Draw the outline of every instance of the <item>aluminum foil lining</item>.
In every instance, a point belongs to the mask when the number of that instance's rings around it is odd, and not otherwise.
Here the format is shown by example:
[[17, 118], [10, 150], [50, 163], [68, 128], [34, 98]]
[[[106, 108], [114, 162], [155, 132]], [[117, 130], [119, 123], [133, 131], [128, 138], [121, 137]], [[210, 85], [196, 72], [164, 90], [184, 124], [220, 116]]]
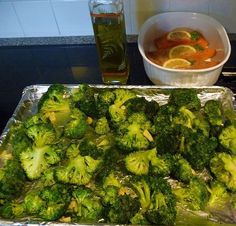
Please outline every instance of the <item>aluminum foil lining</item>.
[[[16, 121], [23, 121], [31, 115], [37, 112], [37, 104], [40, 98], [47, 90], [50, 84], [46, 85], [33, 85], [25, 87], [22, 93], [22, 96], [12, 116], [8, 121], [6, 126], [3, 131], [0, 137], [0, 145], [3, 143], [8, 131], [11, 124]], [[119, 88], [132, 89], [138, 96], [142, 96], [149, 100], [153, 100], [157, 101], [161, 105], [167, 103], [169, 96], [170, 91], [179, 87], [159, 86], [117, 86], [95, 85], [90, 85], [96, 89], [110, 89]], [[236, 109], [236, 105], [235, 98], [233, 92], [229, 89], [225, 87], [215, 86], [209, 86], [205, 87], [190, 87], [196, 90], [203, 106], [207, 100], [213, 99], [222, 101], [223, 109]], [[23, 222], [11, 221], [7, 221], [0, 218], [0, 226], [9, 225], [21, 226], [42, 225], [56, 225], [60, 226], [69, 225], [80, 225], [78, 226], [89, 225], [87, 224], [71, 224], [67, 223], [51, 222], [34, 222], [26, 220]], [[211, 221], [208, 220], [204, 212], [202, 214], [201, 212], [197, 214], [193, 214], [193, 218], [199, 218], [197, 226], [206, 226], [204, 225], [213, 226], [228, 226], [233, 224], [224, 224]], [[183, 215], [178, 218], [175, 226], [196, 226], [196, 223], [192, 223]], [[76, 85], [73, 84], [69, 85], [64, 85], [72, 89], [80, 86], [78, 84]], [[229, 212], [229, 218], [232, 217]], [[94, 225], [100, 225], [98, 224], [91, 224]]]

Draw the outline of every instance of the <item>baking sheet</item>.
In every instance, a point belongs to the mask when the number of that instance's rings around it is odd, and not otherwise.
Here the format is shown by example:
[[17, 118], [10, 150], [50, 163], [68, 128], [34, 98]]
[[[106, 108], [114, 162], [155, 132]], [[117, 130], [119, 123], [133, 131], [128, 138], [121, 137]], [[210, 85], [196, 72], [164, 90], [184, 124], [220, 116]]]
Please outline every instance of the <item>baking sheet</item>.
[[[33, 114], [37, 112], [37, 104], [40, 98], [47, 90], [50, 85], [34, 85], [25, 87], [22, 93], [22, 97], [14, 112], [12, 116], [9, 120], [3, 132], [0, 137], [0, 151], [2, 150], [1, 146], [4, 146], [4, 141], [6, 140], [8, 131], [11, 124], [17, 121], [24, 121], [28, 117]], [[143, 96], [149, 100], [155, 100], [161, 105], [165, 104], [168, 100], [170, 91], [178, 87], [158, 86], [116, 86], [94, 85], [90, 85], [96, 89], [107, 89], [122, 88], [131, 89], [140, 96]], [[202, 104], [203, 105], [206, 101], [211, 99], [220, 100], [223, 105], [223, 109], [236, 109], [235, 103], [235, 99], [234, 95], [230, 89], [224, 87], [213, 86], [209, 87], [194, 87], [197, 91]], [[194, 214], [192, 215], [192, 219], [197, 218], [198, 220], [198, 224], [190, 222], [189, 218], [189, 214], [187, 215], [184, 214], [178, 217], [176, 222], [176, 226], [215, 226], [227, 226], [233, 224], [221, 224], [213, 221], [209, 221], [203, 212], [198, 215]], [[15, 225], [19, 226], [34, 225], [69, 225], [69, 224], [53, 222], [32, 222], [28, 221], [20, 222], [6, 221], [0, 218], [0, 225]], [[65, 85], [71, 89], [77, 87], [80, 85]], [[73, 224], [74, 225], [87, 225], [85, 224]], [[232, 217], [230, 212], [228, 217]], [[236, 218], [236, 214], [234, 217]]]

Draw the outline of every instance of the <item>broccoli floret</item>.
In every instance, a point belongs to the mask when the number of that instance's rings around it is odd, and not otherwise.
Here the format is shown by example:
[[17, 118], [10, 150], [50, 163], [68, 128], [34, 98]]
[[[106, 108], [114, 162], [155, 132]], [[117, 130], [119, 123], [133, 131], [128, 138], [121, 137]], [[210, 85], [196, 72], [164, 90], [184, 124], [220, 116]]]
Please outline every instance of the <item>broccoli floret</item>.
[[97, 117], [98, 112], [97, 112], [95, 96], [95, 89], [87, 84], [80, 84], [78, 88], [74, 88], [72, 91], [72, 97], [75, 103], [76, 101], [78, 108], [88, 116], [95, 117]]
[[28, 214], [37, 216], [44, 220], [50, 221], [53, 220], [57, 220], [64, 214], [65, 210], [69, 203], [70, 199], [70, 194], [68, 188], [64, 185], [56, 184], [51, 186], [47, 186], [43, 188], [29, 191], [26, 195], [24, 199], [24, 205]]
[[169, 184], [165, 179], [154, 177], [144, 177], [140, 179], [138, 178], [133, 178], [134, 181], [132, 183], [133, 186], [138, 195], [141, 206], [141, 211], [149, 222], [153, 224], [162, 225], [170, 225], [175, 222], [176, 214], [176, 200], [174, 195]]
[[205, 103], [204, 107], [204, 111], [209, 121], [212, 126], [222, 126], [224, 124], [222, 108], [221, 102], [216, 100], [209, 100]]
[[97, 101], [96, 105], [99, 117], [104, 117], [108, 115], [109, 107], [111, 105], [114, 103], [116, 96], [113, 90], [103, 90], [102, 92], [98, 93], [97, 97]]
[[147, 175], [149, 172], [149, 167], [150, 161], [153, 161], [153, 158], [156, 158], [156, 150], [154, 147], [154, 149], [143, 151], [139, 151], [131, 153], [125, 157], [125, 164], [128, 171], [134, 174], [139, 175]]
[[139, 201], [137, 197], [132, 197], [129, 195], [121, 195], [116, 198], [115, 202], [107, 207], [108, 214], [107, 215], [107, 220], [109, 223], [118, 224], [129, 224], [131, 220], [139, 210], [140, 209], [140, 205]]
[[88, 183], [89, 183], [93, 175], [97, 170], [101, 162], [101, 160], [96, 160], [89, 156], [83, 156], [79, 155], [75, 157], [75, 158], [67, 160], [65, 164], [60, 166], [55, 169], [55, 176], [58, 181], [64, 183], [79, 185], [84, 185]]
[[[12, 146], [12, 154], [14, 157], [19, 159], [19, 157], [22, 151], [23, 151], [28, 148], [27, 147], [31, 146], [31, 141], [29, 137], [27, 136], [25, 126], [24, 128], [23, 122], [18, 128], [10, 137], [10, 142]], [[12, 132], [14, 131], [9, 131]]]
[[178, 108], [184, 107], [190, 110], [196, 110], [196, 111], [200, 110], [201, 106], [201, 102], [197, 94], [196, 90], [192, 89], [188, 89], [181, 88], [177, 89], [173, 89], [169, 97], [168, 104], [171, 105], [172, 105]]
[[137, 225], [149, 225], [150, 223], [145, 217], [143, 213], [142, 214], [140, 210], [139, 212], [138, 212], [133, 216], [135, 217], [132, 217], [130, 221], [132, 223], [130, 224]]
[[102, 158], [106, 153], [108, 150], [114, 146], [114, 137], [111, 133], [103, 135], [99, 135], [92, 133], [88, 135], [80, 142], [79, 147], [79, 151], [82, 156], [84, 156], [88, 155], [96, 159]]
[[180, 181], [185, 183], [189, 183], [191, 179], [194, 175], [195, 173], [191, 166], [187, 160], [180, 156], [179, 156], [175, 158], [175, 161], [172, 168], [172, 172], [171, 173], [174, 178]]
[[132, 152], [132, 151], [148, 149], [150, 145], [153, 140], [153, 138], [149, 132], [149, 131], [151, 127], [151, 123], [148, 119], [145, 114], [141, 113], [133, 113], [127, 120], [125, 123], [120, 126], [120, 130], [116, 138], [116, 143], [119, 148], [125, 152]]
[[106, 117], [101, 117], [103, 118], [99, 118], [96, 123], [95, 128], [95, 132], [100, 135], [102, 135], [107, 134], [110, 130], [110, 129], [108, 121]]
[[127, 110], [128, 115], [130, 115], [133, 113], [138, 112], [142, 112], [146, 114], [150, 120], [153, 120], [154, 117], [157, 113], [159, 109], [159, 105], [156, 101], [152, 100], [153, 101], [149, 101], [144, 97], [138, 97], [137, 95], [137, 97], [130, 99], [124, 103], [125, 106]]
[[209, 199], [209, 192], [206, 183], [201, 179], [197, 177], [193, 177], [190, 181], [188, 185], [181, 187], [175, 188], [173, 191], [176, 196], [177, 200], [177, 202], [185, 208], [192, 210], [203, 210], [205, 209]]
[[133, 187], [139, 198], [139, 201], [141, 205], [142, 212], [146, 212], [150, 206], [151, 204], [151, 190], [149, 185], [145, 178], [137, 178], [133, 177], [131, 183]]
[[125, 121], [127, 117], [127, 110], [124, 104], [128, 100], [136, 97], [136, 95], [133, 91], [125, 89], [123, 89], [119, 88], [121, 89], [116, 89], [113, 91], [115, 95], [115, 99], [114, 104], [110, 105], [108, 111], [111, 122], [114, 127], [116, 127]]
[[150, 174], [154, 176], [162, 177], [166, 177], [169, 176], [172, 170], [172, 168], [174, 164], [174, 159], [172, 155], [168, 153], [165, 154], [154, 156], [149, 160], [151, 161], [150, 168]]
[[43, 115], [44, 118], [49, 119], [52, 124], [56, 126], [61, 126], [65, 124], [70, 118], [72, 106], [72, 102], [70, 94], [67, 88], [61, 84], [53, 84], [48, 88], [47, 92], [43, 94], [43, 95], [40, 99], [38, 105], [38, 109], [39, 113]]
[[4, 202], [4, 200], [10, 200], [19, 196], [21, 193], [25, 185], [26, 177], [24, 171], [21, 166], [20, 162], [15, 158], [14, 159], [10, 159], [6, 161], [5, 165], [0, 169], [0, 198], [1, 202]]
[[87, 188], [81, 186], [74, 189], [72, 193], [72, 200], [70, 205], [68, 209], [72, 214], [73, 218], [78, 222], [83, 223], [93, 223], [97, 222], [98, 223], [102, 218], [103, 211], [103, 207], [101, 202], [100, 197], [96, 196], [94, 192], [91, 189]]
[[28, 136], [32, 141], [33, 145], [40, 148], [41, 147], [45, 147], [43, 146], [54, 144], [58, 141], [56, 133], [53, 127], [49, 124], [36, 124], [31, 126], [26, 130], [27, 137]]
[[236, 126], [232, 125], [229, 125], [222, 129], [222, 130], [219, 136], [219, 141], [221, 145], [231, 153], [235, 155], [236, 153]]
[[7, 203], [0, 207], [0, 216], [1, 216], [6, 219], [19, 219], [24, 217], [26, 213], [25, 211], [25, 207], [22, 203], [12, 202], [7, 202]]
[[50, 145], [52, 146], [47, 145], [47, 146], [40, 147], [34, 146], [28, 148], [24, 151], [21, 153], [20, 158], [21, 164], [26, 173], [27, 177], [32, 180], [40, 178], [43, 172], [48, 169], [51, 165], [53, 165], [57, 163], [61, 160], [61, 158], [60, 154], [58, 154], [60, 151], [56, 145]]
[[24, 198], [24, 205], [26, 209], [26, 212], [31, 215], [37, 214], [45, 207], [45, 203], [44, 202], [40, 196], [40, 192], [38, 191], [33, 190], [29, 192], [28, 192]]
[[188, 109], [184, 106], [180, 107], [177, 113], [173, 119], [173, 123], [183, 125], [181, 126], [187, 127], [192, 129], [193, 127], [194, 120], [196, 117], [194, 113], [190, 110]]
[[88, 124], [86, 120], [86, 116], [79, 110], [75, 108], [74, 108], [70, 117], [70, 121], [66, 123], [65, 127], [64, 128], [64, 135], [69, 138], [76, 139], [81, 139], [85, 134], [88, 127]]
[[42, 173], [52, 165], [58, 163], [61, 159], [63, 152], [56, 143], [58, 142], [57, 134], [53, 128], [50, 124], [36, 124], [29, 127], [26, 131], [28, 137], [32, 140], [32, 144], [25, 149], [21, 152], [20, 157], [21, 164], [27, 175], [29, 179], [36, 179], [40, 177]]
[[192, 133], [187, 136], [185, 140], [183, 149], [184, 149], [182, 154], [184, 158], [188, 161], [195, 170], [202, 170], [206, 167], [209, 167], [210, 160], [213, 156], [218, 145], [218, 140], [214, 137], [207, 137], [200, 133], [195, 132], [197, 133]]
[[210, 197], [207, 205], [207, 209], [211, 211], [212, 212], [225, 208], [226, 204], [226, 203], [230, 198], [230, 194], [227, 190], [226, 186], [220, 182], [216, 180], [215, 180], [211, 182], [209, 189], [210, 193]]
[[222, 152], [223, 153], [218, 153], [211, 159], [210, 163], [210, 167], [211, 171], [219, 181], [223, 183], [227, 188], [233, 191], [236, 191], [236, 157]]
[[44, 201], [45, 205], [40, 211], [39, 213], [39, 217], [40, 217], [44, 220], [50, 221], [57, 220], [65, 213], [65, 210], [69, 204], [71, 197], [70, 192], [67, 187], [68, 186], [57, 184], [54, 185], [49, 187], [45, 187], [40, 193], [40, 198]]

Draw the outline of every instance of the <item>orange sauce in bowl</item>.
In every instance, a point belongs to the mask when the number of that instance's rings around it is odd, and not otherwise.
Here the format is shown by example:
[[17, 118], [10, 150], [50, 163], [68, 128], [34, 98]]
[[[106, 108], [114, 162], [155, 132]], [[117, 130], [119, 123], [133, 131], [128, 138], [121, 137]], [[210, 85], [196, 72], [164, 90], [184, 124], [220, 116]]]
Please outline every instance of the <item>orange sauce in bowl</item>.
[[[200, 32], [186, 28], [178, 28], [166, 33], [160, 37], [156, 38], [154, 41], [154, 45], [156, 49], [155, 51], [150, 51], [146, 52], [146, 57], [154, 63], [161, 66], [177, 69], [203, 69], [211, 67], [216, 65], [220, 63], [220, 61], [214, 59], [217, 53], [216, 49], [209, 47], [209, 42]], [[174, 65], [173, 63], [175, 58], [178, 59], [183, 59], [189, 63], [184, 66]], [[168, 66], [168, 61], [172, 60], [171, 66]]]

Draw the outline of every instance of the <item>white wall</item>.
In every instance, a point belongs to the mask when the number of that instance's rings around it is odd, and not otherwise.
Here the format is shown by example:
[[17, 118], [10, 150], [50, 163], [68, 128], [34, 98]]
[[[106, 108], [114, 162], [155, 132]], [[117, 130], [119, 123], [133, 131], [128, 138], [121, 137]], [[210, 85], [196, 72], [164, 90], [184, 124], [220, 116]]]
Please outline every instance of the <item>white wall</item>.
[[[76, 36], [93, 35], [91, 23], [88, 8], [88, 0], [0, 0], [0, 38], [23, 37], [31, 37]], [[236, 33], [236, 0], [124, 0], [125, 4], [126, 24], [127, 34], [137, 34], [140, 27], [147, 18], [159, 12], [172, 11], [192, 11], [204, 13], [214, 17], [225, 26], [228, 33]]]

